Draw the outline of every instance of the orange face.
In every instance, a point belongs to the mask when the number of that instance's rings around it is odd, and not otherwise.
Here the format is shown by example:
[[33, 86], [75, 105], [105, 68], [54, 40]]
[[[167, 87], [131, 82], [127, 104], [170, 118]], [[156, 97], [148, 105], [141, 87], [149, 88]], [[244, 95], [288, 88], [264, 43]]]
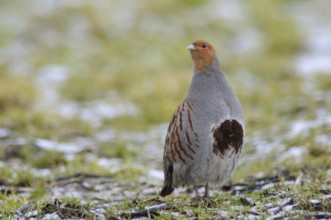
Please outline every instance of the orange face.
[[206, 68], [212, 64], [214, 60], [215, 55], [215, 51], [211, 44], [208, 43], [208, 42], [200, 40], [197, 40], [187, 47], [187, 48], [190, 52], [196, 68], [199, 72], [204, 72]]

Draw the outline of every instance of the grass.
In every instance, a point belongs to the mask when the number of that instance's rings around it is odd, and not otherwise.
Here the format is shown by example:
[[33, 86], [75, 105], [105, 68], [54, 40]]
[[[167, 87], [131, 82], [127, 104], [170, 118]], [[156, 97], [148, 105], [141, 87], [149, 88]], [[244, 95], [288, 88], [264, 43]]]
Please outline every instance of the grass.
[[[312, 184], [305, 184], [298, 186], [293, 186], [279, 185], [272, 188], [257, 192], [247, 193], [243, 196], [234, 196], [227, 193], [217, 194], [211, 199], [209, 203], [198, 202], [192, 202], [192, 199], [185, 196], [177, 197], [170, 196], [164, 200], [171, 208], [162, 211], [162, 215], [155, 217], [157, 219], [168, 219], [173, 216], [177, 219], [185, 219], [188, 217], [194, 217], [202, 219], [214, 218], [216, 214], [219, 217], [229, 218], [230, 217], [235, 218], [239, 216], [246, 219], [253, 208], [254, 208], [255, 212], [260, 213], [260, 218], [264, 218], [268, 217], [268, 209], [279, 206], [279, 202], [290, 198], [292, 202], [290, 202], [291, 204], [296, 203], [295, 210], [306, 210], [302, 213], [297, 213], [302, 217], [310, 212], [308, 210], [321, 211], [327, 211], [330, 206], [330, 202], [322, 199], [323, 195], [320, 190], [328, 185], [326, 181], [318, 181]], [[155, 201], [142, 199], [140, 200], [128, 200], [119, 204], [113, 204], [107, 211], [111, 216], [116, 216], [124, 210], [140, 210], [155, 203]], [[322, 205], [314, 206], [309, 203], [309, 199], [314, 199], [321, 200]], [[130, 214], [122, 214], [122, 216], [126, 216], [126, 218], [130, 218]], [[289, 213], [289, 216], [294, 216], [294, 213]], [[163, 203], [163, 199], [158, 201]], [[153, 215], [152, 211], [149, 215]]]
[[134, 159], [132, 158], [137, 157], [138, 152], [135, 151], [133, 146], [128, 143], [124, 142], [116, 142], [118, 143], [113, 143], [115, 144], [101, 146], [98, 148], [100, 156], [102, 156], [108, 158], [121, 158], [127, 160]]
[[17, 76], [13, 76], [6, 73], [0, 74], [1, 79], [0, 84], [0, 110], [5, 111], [11, 109], [29, 108], [37, 98], [37, 90], [33, 83], [23, 79]]
[[91, 136], [91, 125], [84, 122], [77, 118], [73, 118], [67, 119], [57, 114], [49, 112], [43, 112], [31, 110], [25, 111], [25, 107], [18, 109], [10, 109], [3, 111], [0, 117], [0, 122], [2, 127], [8, 128], [14, 132], [18, 135], [27, 137], [50, 138], [54, 139], [67, 140], [74, 137], [81, 136]]
[[[194, 0], [178, 2], [173, 1], [149, 3], [143, 2], [136, 8], [107, 3], [67, 5], [42, 14], [33, 6], [5, 1], [4, 6], [12, 15], [0, 22], [1, 31], [0, 44], [5, 48], [0, 65], [0, 127], [10, 130], [9, 137], [0, 139], [1, 179], [9, 187], [31, 187], [33, 192], [27, 198], [17, 194], [1, 193], [0, 206], [2, 217], [11, 217], [16, 209], [29, 200], [41, 201], [37, 209], [44, 207], [50, 199], [46, 189], [48, 185], [46, 179], [54, 180], [57, 176], [70, 176], [79, 172], [99, 174], [130, 182], [136, 182], [147, 175], [144, 165], [161, 169], [157, 157], [154, 164], [145, 160], [143, 146], [149, 144], [138, 141], [121, 140], [120, 133], [149, 132], [156, 125], [169, 122], [174, 110], [186, 94], [191, 80], [193, 64], [184, 46], [197, 39], [206, 39], [216, 47], [224, 71], [245, 109], [247, 141], [244, 152], [243, 159], [260, 154], [255, 137], [267, 147], [280, 146], [257, 159], [244, 160], [232, 177], [232, 182], [245, 182], [262, 174], [271, 175], [285, 168], [295, 177], [301, 174], [312, 183], [293, 187], [282, 185], [270, 190], [244, 194], [258, 202], [257, 209], [267, 217], [265, 204], [278, 202], [283, 196], [269, 196], [283, 190], [299, 204], [299, 208], [316, 211], [306, 200], [321, 196], [319, 188], [328, 184], [331, 169], [329, 143], [318, 142], [318, 138], [331, 132], [329, 125], [321, 123], [296, 136], [287, 136], [293, 122], [302, 121], [315, 121], [320, 117], [321, 111], [327, 111], [331, 106], [329, 99], [331, 84], [329, 73], [316, 73], [308, 79], [294, 73], [293, 64], [296, 56], [305, 51], [304, 38], [297, 29], [297, 25], [286, 11], [286, 1], [277, 0], [273, 1], [254, 0], [249, 4], [243, 3], [245, 19], [228, 20], [210, 16], [197, 16], [208, 3]], [[123, 115], [113, 118], [104, 118], [98, 126], [92, 126], [77, 115], [69, 118], [59, 114], [56, 109], [41, 109], [37, 106], [42, 102], [43, 92], [35, 82], [40, 75], [40, 70], [50, 65], [65, 67], [70, 74], [58, 88], [59, 106], [65, 101], [77, 103], [82, 106], [100, 100], [128, 103], [133, 103], [138, 109], [138, 115]], [[226, 210], [232, 216], [242, 215], [246, 218], [253, 205], [244, 203], [241, 198], [225, 193], [214, 197], [212, 201], [220, 206], [209, 208], [203, 205], [194, 206], [188, 197], [171, 197], [165, 200], [168, 204], [176, 206], [176, 210], [163, 211], [164, 217], [159, 216], [155, 219], [168, 219], [176, 213], [178, 220], [188, 215], [200, 218], [212, 218], [218, 209]], [[73, 160], [64, 153], [36, 148], [31, 144], [36, 137], [62, 142], [70, 142], [78, 138], [88, 138], [93, 143], [82, 152], [75, 154]], [[238, 53], [235, 39], [243, 35], [246, 29], [252, 29], [258, 33], [261, 47], [248, 53]], [[122, 211], [141, 208], [150, 204], [147, 198], [135, 202], [131, 199], [119, 204], [113, 204], [106, 212], [111, 216], [117, 216]], [[295, 156], [282, 161], [278, 156], [294, 147], [302, 147], [306, 149], [302, 160], [297, 160]], [[116, 172], [98, 163], [99, 158], [115, 158], [121, 162]], [[108, 129], [115, 130], [115, 137], [106, 142], [94, 140], [98, 133]], [[64, 197], [62, 202], [81, 207], [81, 201]], [[26, 144], [16, 146], [7, 143], [18, 138], [25, 138]], [[52, 174], [44, 176], [35, 175], [41, 169], [47, 169]], [[15, 20], [26, 21], [18, 25], [10, 25], [7, 21]], [[322, 201], [322, 208], [327, 211], [330, 203]], [[126, 20], [124, 8], [132, 18]], [[160, 140], [154, 147], [163, 147]], [[89, 205], [83, 209], [92, 209]]]
[[0, 214], [2, 215], [1, 218], [4, 219], [10, 219], [18, 208], [20, 208], [26, 201], [27, 203], [27, 199], [23, 197], [19, 197], [14, 195], [9, 195], [11, 196], [2, 196], [2, 201], [3, 199], [2, 205], [0, 208]]

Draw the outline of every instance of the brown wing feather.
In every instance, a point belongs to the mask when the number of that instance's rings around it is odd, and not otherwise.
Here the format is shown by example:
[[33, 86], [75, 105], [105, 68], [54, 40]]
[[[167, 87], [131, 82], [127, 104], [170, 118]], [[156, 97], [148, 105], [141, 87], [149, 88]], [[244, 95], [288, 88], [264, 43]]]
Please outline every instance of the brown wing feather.
[[177, 108], [176, 112], [175, 112], [169, 125], [168, 128], [166, 136], [164, 149], [163, 160], [164, 181], [164, 185], [160, 193], [161, 196], [164, 197], [172, 193], [174, 189], [172, 185], [173, 185], [173, 162], [175, 161], [174, 152], [171, 143], [170, 145], [171, 139], [170, 141], [171, 137], [172, 129], [175, 123], [177, 117], [178, 109], [180, 108]]
[[[175, 112], [169, 125], [166, 137], [164, 149], [163, 161], [164, 181], [164, 185], [160, 195], [165, 196], [171, 194], [173, 191], [173, 163], [179, 162], [180, 163], [187, 164], [187, 160], [193, 160], [194, 158], [195, 151], [192, 146], [192, 137], [190, 137], [190, 133], [195, 134], [192, 124], [191, 117], [192, 105], [186, 98], [177, 108]], [[184, 119], [189, 123], [186, 123], [186, 127], [184, 127]]]

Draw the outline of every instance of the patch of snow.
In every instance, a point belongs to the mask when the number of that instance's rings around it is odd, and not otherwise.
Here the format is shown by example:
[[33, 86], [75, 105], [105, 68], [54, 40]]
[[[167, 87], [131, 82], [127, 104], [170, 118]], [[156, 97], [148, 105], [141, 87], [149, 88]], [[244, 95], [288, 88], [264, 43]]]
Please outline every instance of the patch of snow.
[[68, 143], [61, 143], [50, 140], [42, 139], [36, 139], [34, 143], [36, 146], [46, 150], [51, 150], [64, 153], [71, 154], [77, 153], [82, 151], [86, 148], [84, 147], [76, 144]]
[[164, 176], [163, 171], [157, 170], [150, 170], [148, 171], [148, 175], [150, 178], [154, 178], [159, 180], [163, 180], [164, 178]]
[[52, 171], [49, 169], [35, 169], [31, 167], [29, 170], [34, 173], [34, 175], [41, 177], [46, 177], [52, 174]]
[[9, 129], [4, 128], [0, 128], [0, 139], [2, 139], [8, 137], [11, 133]]
[[301, 75], [306, 77], [314, 74], [318, 72], [322, 72], [331, 73], [331, 37], [330, 39], [331, 32], [331, 28], [330, 24], [331, 18], [329, 11], [325, 9], [330, 6], [329, 1], [325, 0], [321, 0], [317, 1], [308, 1], [304, 3], [301, 2], [299, 3], [288, 4], [290, 14], [298, 24], [299, 30], [304, 38], [307, 53], [299, 56], [294, 64], [294, 68], [297, 73]]
[[[103, 100], [95, 100], [81, 104], [75, 102], [67, 101], [65, 102], [60, 100], [59, 93], [59, 88], [69, 76], [69, 71], [66, 67], [57, 65], [49, 65], [40, 69], [36, 78], [36, 83], [39, 87], [42, 95], [38, 104], [37, 103], [37, 107], [42, 108], [52, 108], [52, 110], [58, 112], [62, 116], [68, 118], [78, 117], [82, 120], [87, 122], [95, 126], [99, 126], [104, 119], [111, 119], [117, 117], [121, 115], [137, 115], [139, 112], [137, 107], [132, 103], [126, 102], [120, 102], [118, 97], [111, 94], [113, 96]], [[117, 100], [115, 103], [113, 99]], [[108, 99], [112, 98], [112, 100]]]
[[314, 205], [322, 203], [321, 202], [321, 201], [317, 199], [311, 199], [310, 198], [309, 203]]
[[8, 164], [6, 162], [0, 160], [0, 167], [4, 167]]
[[147, 206], [149, 205], [145, 206], [145, 209], [150, 209], [148, 210], [153, 209], [158, 209], [163, 208], [168, 206], [167, 203], [159, 203], [161, 204], [157, 204], [149, 206]]
[[264, 205], [265, 207], [270, 208], [274, 206], [274, 204], [272, 203], [268, 203]]
[[255, 202], [256, 201], [252, 198], [246, 197], [246, 199], [245, 197], [246, 201], [250, 203], [250, 204], [254, 204]]
[[92, 122], [96, 122], [102, 118], [107, 119], [111, 119], [116, 117], [120, 115], [135, 115], [139, 112], [137, 108], [134, 104], [130, 103], [109, 104], [107, 103], [103, 100], [104, 101], [96, 101], [92, 102], [90, 106], [82, 109], [80, 109], [80, 116], [83, 120]]
[[127, 190], [123, 192], [124, 196], [128, 197], [126, 198], [131, 198], [137, 195], [135, 194], [138, 192], [134, 191], [129, 191]]
[[301, 134], [305, 133], [306, 135], [307, 130], [316, 126], [318, 124], [314, 121], [296, 121], [291, 123], [291, 129], [289, 133], [288, 132], [288, 136], [293, 137], [298, 135]]
[[247, 218], [249, 220], [256, 220], [261, 219], [261, 217], [253, 214], [250, 214], [246, 215], [239, 219], [243, 219]]
[[5, 139], [4, 141], [4, 145], [10, 145], [21, 146], [27, 144], [28, 142], [25, 138], [21, 137], [17, 138]]
[[315, 138], [316, 143], [318, 143], [322, 145], [331, 146], [331, 133], [327, 133], [329, 134], [325, 134], [317, 136]]
[[[32, 66], [27, 60], [28, 56], [32, 53], [35, 52], [35, 48], [34, 48], [29, 44], [23, 40], [17, 39], [16, 39], [8, 45], [3, 45], [3, 46], [0, 51], [0, 64], [4, 64], [4, 63], [8, 64], [8, 68], [11, 73], [19, 75], [24, 75], [31, 72]], [[15, 21], [15, 17], [11, 17], [9, 20], [8, 17], [4, 17], [3, 21], [4, 20], [8, 21], [12, 21], [13, 25], [15, 26], [16, 30], [20, 30], [24, 28], [25, 24], [20, 21]], [[7, 25], [11, 25], [10, 23], [8, 24], [7, 22]]]
[[240, 211], [244, 209], [246, 207], [242, 206], [233, 206], [233, 204], [230, 208], [233, 210]]
[[30, 211], [25, 214], [25, 217], [29, 219], [35, 218], [38, 219], [36, 218], [38, 215], [38, 211], [36, 210], [32, 211]]
[[213, 0], [207, 7], [208, 11], [208, 15], [212, 16], [217, 19], [221, 18], [228, 21], [228, 22], [245, 21], [247, 18], [246, 8], [243, 4], [242, 1], [236, 0], [229, 0], [221, 1]]
[[241, 32], [236, 35], [233, 40], [232, 45], [233, 52], [238, 54], [245, 55], [252, 55], [252, 53], [256, 53], [261, 51], [262, 49], [261, 38], [262, 38], [261, 34], [258, 30], [251, 28], [247, 28], [242, 30], [241, 31]]
[[291, 181], [290, 180], [282, 182], [283, 185], [295, 185], [296, 182], [295, 181]]
[[262, 191], [263, 190], [269, 189], [275, 187], [275, 184], [273, 183], [269, 183], [261, 187]]
[[120, 166], [122, 162], [122, 160], [118, 158], [112, 158], [110, 159], [102, 157], [102, 158], [97, 159], [97, 163], [98, 165], [103, 167], [107, 169], [109, 169], [109, 171], [113, 173], [118, 171], [122, 168]]
[[117, 117], [121, 115], [137, 115], [139, 112], [137, 106], [132, 103], [115, 103], [109, 104], [112, 102], [108, 100], [96, 100], [80, 105], [74, 102], [64, 102], [57, 106], [59, 114], [67, 118], [78, 117], [82, 120], [87, 122], [95, 126], [99, 126], [102, 120], [107, 119], [112, 119]]
[[66, 80], [69, 74], [69, 70], [66, 67], [57, 65], [49, 65], [40, 69], [36, 78], [36, 83], [39, 87], [41, 92], [42, 97], [40, 97], [40, 103], [37, 104], [41, 107], [48, 107], [57, 102], [59, 98], [58, 89], [61, 84]]
[[42, 219], [43, 220], [52, 220], [63, 219], [55, 212], [53, 213], [49, 213], [44, 215]]
[[297, 73], [304, 76], [309, 76], [315, 73], [327, 73], [331, 74], [331, 53], [330, 55], [316, 54], [304, 54], [306, 55], [301, 55], [296, 59], [294, 68]]
[[304, 156], [307, 154], [307, 150], [306, 147], [300, 146], [296, 146], [298, 147], [292, 147], [288, 150], [282, 153], [277, 159], [278, 161], [282, 161], [286, 160], [290, 158], [295, 158], [296, 161], [297, 159], [297, 162], [302, 162], [304, 160]]
[[317, 111], [317, 116], [315, 120], [311, 120], [307, 121], [303, 120], [299, 121], [295, 121], [290, 124], [290, 131], [289, 131], [287, 136], [290, 138], [294, 137], [298, 135], [306, 135], [309, 131], [310, 129], [325, 125], [326, 126], [330, 125], [331, 123], [331, 114], [325, 110], [323, 109], [321, 109]]
[[75, 154], [67, 154], [66, 153], [65, 158], [67, 161], [71, 161], [75, 160], [76, 157]]
[[237, 185], [233, 187], [234, 192], [235, 191], [239, 191], [247, 189], [247, 186], [246, 186]]
[[[157, 194], [157, 193], [159, 190], [159, 188], [145, 188], [147, 189], [143, 189], [140, 193], [144, 195], [153, 195]], [[161, 183], [157, 183], [155, 184], [159, 184]], [[150, 184], [149, 182], [148, 184]]]
[[283, 211], [286, 211], [284, 212], [289, 211], [293, 210], [293, 207], [296, 205], [287, 205], [283, 207]]
[[274, 207], [269, 209], [268, 208], [268, 212], [271, 214], [274, 214], [280, 211], [280, 207]]
[[134, 142], [142, 143], [146, 143], [152, 136], [149, 136], [148, 134], [140, 132], [122, 132], [124, 133], [120, 133], [119, 132], [118, 137], [121, 139]]
[[[254, 161], [260, 158], [264, 158], [267, 155], [273, 152], [282, 152], [287, 148], [280, 138], [270, 141], [271, 140], [266, 140], [262, 138], [260, 133], [256, 132], [253, 136], [247, 136], [245, 142], [247, 145], [254, 146], [254, 153], [250, 154], [248, 154], [239, 161], [239, 164], [243, 164], [241, 163], [249, 161]], [[260, 173], [255, 175], [260, 175], [260, 177], [264, 176], [266, 174], [262, 173]]]
[[109, 129], [107, 130], [106, 130], [96, 133], [95, 138], [98, 141], [105, 142], [109, 142], [114, 140], [116, 136], [116, 134], [114, 130]]

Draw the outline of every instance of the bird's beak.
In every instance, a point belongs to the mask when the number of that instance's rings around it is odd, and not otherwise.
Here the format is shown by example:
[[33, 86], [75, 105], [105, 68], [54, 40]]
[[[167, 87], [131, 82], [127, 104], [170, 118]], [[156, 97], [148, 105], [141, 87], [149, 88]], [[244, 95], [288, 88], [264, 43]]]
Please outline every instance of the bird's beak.
[[196, 50], [196, 46], [192, 44], [188, 45], [186, 49], [190, 51], [192, 51]]

